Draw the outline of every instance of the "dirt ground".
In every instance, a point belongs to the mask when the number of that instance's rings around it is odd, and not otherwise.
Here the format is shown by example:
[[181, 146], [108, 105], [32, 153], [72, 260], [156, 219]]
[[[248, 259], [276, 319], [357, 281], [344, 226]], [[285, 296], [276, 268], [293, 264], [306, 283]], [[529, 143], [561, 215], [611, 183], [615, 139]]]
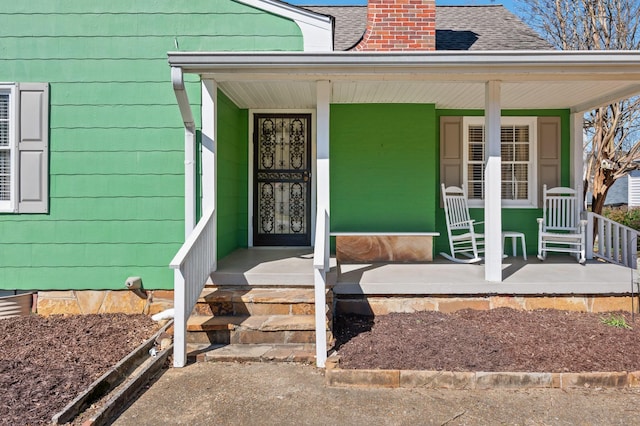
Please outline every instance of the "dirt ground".
[[[335, 329], [341, 368], [437, 370], [450, 371], [497, 371], [562, 372], [633, 371], [640, 370], [640, 320], [637, 315], [633, 323], [629, 313], [592, 314], [551, 310], [524, 311], [503, 308], [487, 311], [465, 310], [449, 314], [437, 312], [397, 313], [375, 317], [351, 316], [337, 319]], [[630, 328], [620, 327], [623, 319]], [[619, 323], [617, 327], [603, 321]]]
[[28, 425], [49, 424], [52, 416], [63, 408], [91, 383], [151, 336], [159, 328], [149, 317], [141, 315], [105, 314], [78, 316], [53, 316], [46, 318], [35, 315], [4, 319], [0, 319], [0, 386], [2, 393], [0, 400], [0, 425]]
[[[289, 365], [205, 363], [166, 371], [115, 423], [124, 425], [161, 424], [346, 424], [596, 424], [640, 424], [640, 390], [628, 390], [581, 389], [567, 391], [555, 389], [472, 391], [349, 389], [335, 389], [325, 387], [322, 371], [310, 366]], [[553, 311], [528, 312], [500, 309], [491, 311], [462, 311], [452, 314], [430, 312], [369, 317], [341, 317], [335, 322], [342, 368], [385, 368], [502, 371], [605, 371], [640, 370], [640, 319], [633, 322], [628, 314], [616, 313], [618, 322], [625, 314], [625, 320], [633, 329], [618, 328], [603, 323], [612, 314], [590, 314]], [[52, 416], [97, 378], [152, 334], [158, 327], [146, 316], [96, 315], [77, 317], [28, 317], [0, 320], [0, 390], [0, 425], [47, 424]]]

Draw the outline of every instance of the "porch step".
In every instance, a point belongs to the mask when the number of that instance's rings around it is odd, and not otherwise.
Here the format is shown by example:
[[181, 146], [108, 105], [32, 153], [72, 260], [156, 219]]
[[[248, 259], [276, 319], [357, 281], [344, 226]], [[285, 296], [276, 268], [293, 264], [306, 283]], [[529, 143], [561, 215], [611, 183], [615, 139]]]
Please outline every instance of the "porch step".
[[206, 287], [202, 292], [196, 304], [193, 314], [198, 315], [233, 315], [237, 316], [256, 315], [311, 315], [315, 314], [314, 301], [314, 288], [297, 288], [293, 287], [281, 288], [224, 287]]
[[[315, 343], [315, 315], [255, 315], [253, 316], [190, 316], [187, 325], [187, 342], [192, 343], [256, 344], [266, 343], [273, 344], [294, 344]], [[332, 338], [329, 330], [328, 339]]]
[[315, 344], [250, 344], [210, 345], [197, 345], [191, 344], [187, 347], [189, 352], [196, 362], [286, 362], [311, 363], [315, 362]]
[[297, 331], [314, 330], [315, 324], [313, 315], [255, 315], [253, 316], [193, 316], [189, 318], [187, 325], [187, 331], [202, 331], [235, 330], [239, 329], [263, 331]]
[[[191, 344], [208, 345], [241, 345], [237, 350], [245, 346], [249, 354], [256, 350], [253, 346], [258, 344], [277, 345], [309, 345], [315, 343], [315, 296], [313, 288], [291, 287], [216, 286], [208, 285], [202, 292], [187, 323], [187, 342]], [[332, 320], [333, 292], [327, 290], [327, 339], [330, 344], [333, 340], [332, 331]]]

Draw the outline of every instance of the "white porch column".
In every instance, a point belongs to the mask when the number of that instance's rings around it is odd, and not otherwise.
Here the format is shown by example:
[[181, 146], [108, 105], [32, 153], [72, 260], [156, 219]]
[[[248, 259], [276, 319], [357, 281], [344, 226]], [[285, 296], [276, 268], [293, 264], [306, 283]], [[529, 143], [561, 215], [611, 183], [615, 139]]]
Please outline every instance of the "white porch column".
[[217, 185], [217, 83], [212, 80], [203, 80], [201, 89], [202, 95], [202, 146], [201, 150], [202, 168], [202, 211], [216, 207]]
[[187, 239], [196, 225], [196, 166], [195, 161], [196, 157], [195, 153], [196, 137], [195, 132], [189, 128], [185, 128], [185, 139], [184, 143], [185, 155], [185, 241]]
[[[581, 112], [577, 113], [572, 113], [570, 117], [570, 151], [571, 167], [570, 186], [576, 190], [581, 212], [586, 211], [586, 201], [584, 197], [584, 113]], [[593, 259], [593, 223], [589, 223], [586, 230], [586, 250], [585, 257], [588, 259]], [[586, 212], [580, 217], [586, 219]]]
[[502, 243], [501, 196], [501, 130], [500, 81], [488, 81], [485, 87], [485, 157], [486, 161], [485, 174], [485, 280], [492, 282], [502, 282]]
[[195, 208], [196, 204], [195, 183], [195, 146], [196, 142], [195, 131], [195, 124], [189, 101], [184, 83], [183, 73], [181, 67], [171, 67], [171, 78], [175, 96], [179, 107], [185, 130], [184, 148], [185, 154], [185, 239], [187, 239], [196, 225], [195, 220]]
[[581, 202], [581, 210], [585, 209], [583, 196], [584, 160], [584, 143], [583, 139], [584, 133], [584, 113], [572, 113], [570, 117], [570, 125], [571, 137], [570, 154], [572, 166], [571, 171], [570, 186], [576, 190], [578, 194], [578, 198]]
[[[327, 359], [326, 304], [326, 279], [329, 268], [329, 255], [330, 201], [329, 149], [330, 102], [331, 94], [331, 83], [327, 81], [317, 81], [316, 111], [317, 179], [316, 185], [317, 189], [317, 211], [323, 215], [315, 219], [321, 224], [325, 222], [326, 226], [317, 226], [317, 229], [322, 229], [322, 235], [315, 235], [314, 249], [314, 290], [315, 312], [316, 358], [316, 367], [323, 368]], [[319, 259], [315, 258], [323, 255], [323, 268], [318, 270], [315, 265]]]
[[[201, 84], [201, 95], [202, 133], [201, 152], [202, 174], [201, 182], [202, 188], [202, 215], [210, 209], [214, 209], [212, 220], [214, 230], [217, 230], [217, 117], [217, 83], [213, 80], [203, 80]], [[214, 239], [213, 245], [210, 249], [210, 253], [213, 257], [213, 270], [217, 269], [217, 240]]]
[[328, 81], [317, 81], [317, 88], [316, 130], [317, 134], [316, 138], [317, 150], [317, 207], [323, 206], [329, 212], [330, 199], [329, 186], [329, 131], [331, 83]]

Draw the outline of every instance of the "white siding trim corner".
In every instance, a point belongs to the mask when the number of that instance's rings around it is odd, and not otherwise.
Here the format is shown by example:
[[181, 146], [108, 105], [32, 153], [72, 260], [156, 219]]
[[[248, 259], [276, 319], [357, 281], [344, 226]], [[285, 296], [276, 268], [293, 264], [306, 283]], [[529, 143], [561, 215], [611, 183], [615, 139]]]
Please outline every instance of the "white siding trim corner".
[[235, 0], [241, 3], [294, 21], [299, 27], [303, 36], [304, 51], [309, 52], [329, 52], [333, 51], [333, 23], [330, 17], [313, 12], [278, 1], [268, 0]]

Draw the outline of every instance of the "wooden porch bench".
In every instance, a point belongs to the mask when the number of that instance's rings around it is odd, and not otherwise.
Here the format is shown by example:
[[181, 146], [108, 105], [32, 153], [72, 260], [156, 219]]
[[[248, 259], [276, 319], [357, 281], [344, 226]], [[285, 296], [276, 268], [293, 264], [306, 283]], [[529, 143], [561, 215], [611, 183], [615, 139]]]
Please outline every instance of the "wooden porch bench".
[[333, 232], [329, 234], [336, 237], [336, 262], [341, 263], [351, 262], [356, 263], [387, 262], [424, 262], [433, 260], [433, 237], [439, 236], [439, 232]]

